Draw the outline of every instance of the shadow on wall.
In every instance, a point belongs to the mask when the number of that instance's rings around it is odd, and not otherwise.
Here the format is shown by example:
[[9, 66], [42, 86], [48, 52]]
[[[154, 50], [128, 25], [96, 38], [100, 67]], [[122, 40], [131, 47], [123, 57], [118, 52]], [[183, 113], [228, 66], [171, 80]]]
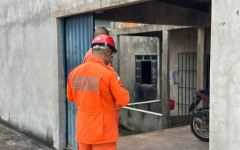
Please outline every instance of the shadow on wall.
[[[147, 113], [139, 112], [140, 111], [131, 110], [123, 108], [122, 110], [118, 112], [120, 117], [120, 121], [119, 124], [123, 130], [130, 132], [131, 134], [142, 133], [163, 129], [162, 125], [163, 121], [163, 117]], [[161, 113], [161, 103], [159, 102], [152, 102], [154, 103], [142, 104], [136, 105], [136, 109], [144, 110], [153, 112], [157, 113]], [[130, 107], [132, 106], [128, 106], [126, 107]]]
[[[150, 113], [136, 111], [123, 108], [119, 113], [120, 118], [121, 118], [119, 123], [123, 131], [128, 131], [128, 134], [141, 133], [164, 129], [163, 128], [162, 125], [163, 120], [162, 116], [158, 116]], [[133, 101], [138, 102], [143, 102], [149, 101], [149, 103], [139, 103], [135, 105], [136, 109], [148, 111], [155, 113], [162, 113], [162, 104], [159, 100], [154, 102], [150, 100], [156, 100], [157, 94], [157, 88], [151, 84], [136, 84], [135, 89], [136, 99]], [[133, 105], [129, 106], [126, 107], [132, 107], [133, 109]], [[127, 133], [123, 133], [123, 135], [125, 134]]]
[[136, 98], [135, 101], [138, 102], [146, 101], [151, 100], [156, 100], [157, 92], [156, 86], [155, 88], [152, 84], [139, 84], [141, 85], [136, 85], [136, 90], [135, 88], [136, 93], [134, 94], [136, 94]]

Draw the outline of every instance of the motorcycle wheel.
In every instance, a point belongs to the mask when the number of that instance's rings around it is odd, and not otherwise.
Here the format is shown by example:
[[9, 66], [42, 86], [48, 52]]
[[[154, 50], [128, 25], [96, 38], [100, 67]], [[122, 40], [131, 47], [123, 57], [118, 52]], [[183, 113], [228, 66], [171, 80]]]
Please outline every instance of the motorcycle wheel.
[[[202, 141], [209, 142], [209, 120], [208, 122], [205, 120], [201, 118], [197, 118], [194, 114], [191, 120], [191, 128], [192, 132], [196, 137]], [[203, 112], [203, 111], [209, 115], [209, 107], [203, 107], [205, 108], [200, 108], [196, 110], [199, 111]]]

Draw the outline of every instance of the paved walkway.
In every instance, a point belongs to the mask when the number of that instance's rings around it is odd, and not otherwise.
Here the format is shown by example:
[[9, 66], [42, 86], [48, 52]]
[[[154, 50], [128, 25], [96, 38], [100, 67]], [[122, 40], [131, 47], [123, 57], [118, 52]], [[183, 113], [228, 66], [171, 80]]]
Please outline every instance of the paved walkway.
[[183, 126], [185, 127], [180, 127], [157, 131], [141, 134], [132, 135], [123, 137], [121, 137], [117, 144], [118, 146], [118, 150], [208, 150], [209, 148], [209, 143], [207, 142], [203, 142], [197, 139], [191, 132], [190, 126]]
[[52, 149], [48, 147], [37, 141], [32, 139], [5, 126], [0, 123], [0, 150], [50, 150]]
[[[208, 142], [203, 142], [197, 139], [191, 132], [189, 126], [174, 128], [165, 130], [133, 135], [127, 136], [121, 136], [119, 141], [117, 142], [118, 150], [208, 150], [209, 144]], [[1, 124], [0, 125], [0, 150], [50, 150], [52, 149], [30, 138], [11, 129]]]

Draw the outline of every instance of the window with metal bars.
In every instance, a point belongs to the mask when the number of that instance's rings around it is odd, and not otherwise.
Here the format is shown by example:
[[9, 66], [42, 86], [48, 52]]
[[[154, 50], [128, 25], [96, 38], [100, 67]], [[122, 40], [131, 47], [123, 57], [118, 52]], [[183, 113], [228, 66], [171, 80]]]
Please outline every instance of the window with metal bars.
[[136, 55], [136, 84], [151, 84], [156, 87], [157, 83], [157, 55]]

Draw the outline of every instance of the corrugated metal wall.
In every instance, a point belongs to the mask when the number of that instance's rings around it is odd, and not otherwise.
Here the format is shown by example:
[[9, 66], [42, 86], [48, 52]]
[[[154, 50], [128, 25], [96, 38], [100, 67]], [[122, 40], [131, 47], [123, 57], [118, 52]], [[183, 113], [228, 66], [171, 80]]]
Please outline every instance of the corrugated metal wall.
[[[94, 15], [92, 14], [87, 14], [83, 15], [70, 17], [65, 19], [65, 24], [66, 46], [66, 72], [67, 76], [68, 76], [72, 69], [81, 64], [86, 53], [90, 47], [90, 43], [91, 43], [93, 39], [94, 27]], [[75, 104], [71, 102], [67, 101], [67, 146], [72, 149], [77, 149], [77, 143], [74, 139], [76, 135], [76, 131], [75, 127], [76, 121], [76, 115], [77, 109]]]

